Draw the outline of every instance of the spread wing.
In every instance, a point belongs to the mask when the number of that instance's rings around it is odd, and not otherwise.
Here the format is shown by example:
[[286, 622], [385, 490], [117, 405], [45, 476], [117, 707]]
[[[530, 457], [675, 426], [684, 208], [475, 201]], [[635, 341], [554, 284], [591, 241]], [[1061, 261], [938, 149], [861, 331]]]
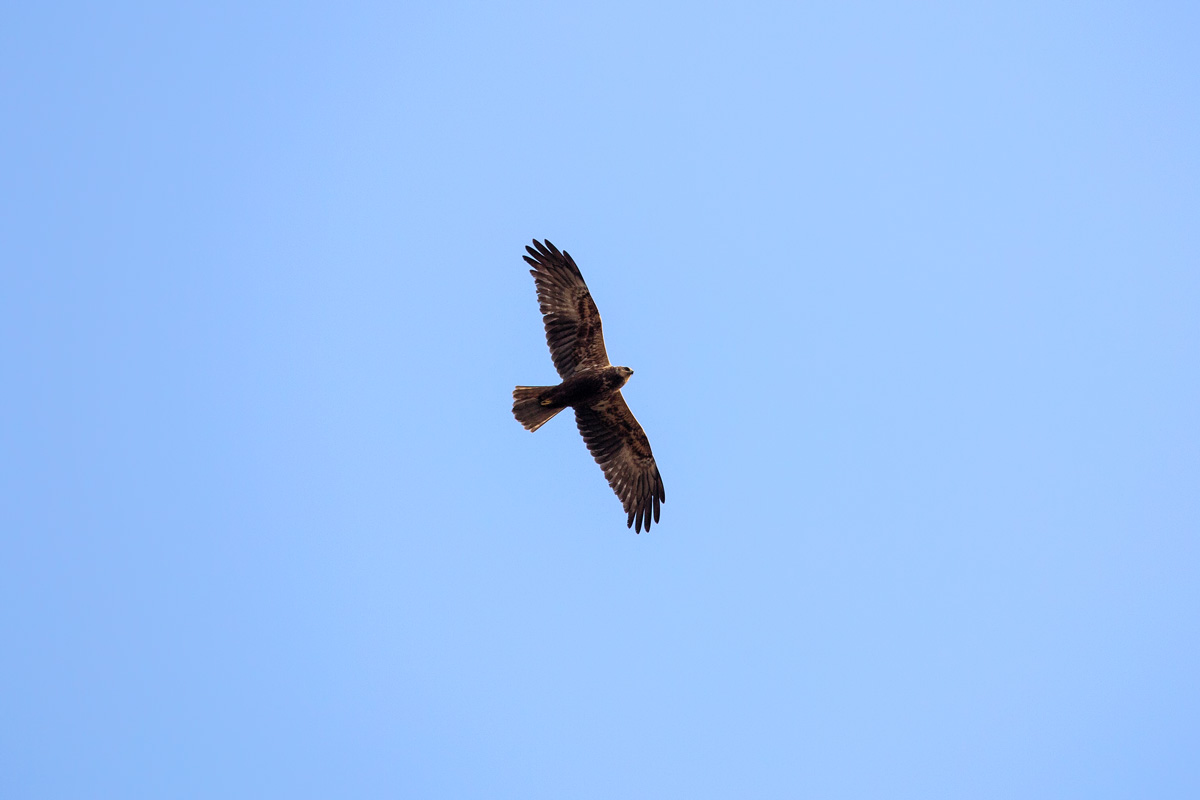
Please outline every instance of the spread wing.
[[654, 522], [659, 522], [660, 504], [665, 501], [665, 490], [646, 435], [618, 390], [592, 406], [575, 408], [577, 425], [591, 454], [600, 465], [608, 482], [620, 500], [628, 516], [628, 527], [636, 527], [637, 532], [651, 529], [651, 516]]
[[570, 255], [560, 251], [548, 240], [543, 243], [533, 240], [534, 247], [527, 247], [528, 255], [523, 257], [533, 269], [529, 270], [535, 279], [540, 308], [543, 315], [547, 340], [555, 367], [561, 378], [566, 379], [580, 369], [605, 367], [610, 365], [603, 341], [600, 315], [578, 268]]

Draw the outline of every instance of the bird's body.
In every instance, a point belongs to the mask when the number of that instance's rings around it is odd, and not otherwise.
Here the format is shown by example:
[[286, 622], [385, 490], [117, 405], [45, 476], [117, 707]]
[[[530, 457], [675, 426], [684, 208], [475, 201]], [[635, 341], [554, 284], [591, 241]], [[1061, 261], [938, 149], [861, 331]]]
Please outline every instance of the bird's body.
[[556, 412], [566, 407], [588, 406], [623, 387], [632, 371], [622, 373], [623, 367], [610, 366], [605, 368], [582, 370], [572, 375], [556, 386], [532, 387], [517, 387], [517, 389], [537, 389], [536, 394], [527, 395], [525, 399], [536, 401], [538, 407]]
[[588, 447], [628, 514], [628, 526], [640, 531], [659, 520], [660, 504], [665, 501], [665, 490], [646, 435], [619, 393], [634, 371], [627, 367], [610, 365], [604, 346], [600, 316], [579, 270], [568, 253], [559, 251], [549, 242], [535, 242], [526, 259], [534, 276], [552, 359], [563, 382], [555, 386], [517, 386], [514, 391], [513, 415], [529, 430], [534, 432], [565, 407], [574, 408], [577, 425]]

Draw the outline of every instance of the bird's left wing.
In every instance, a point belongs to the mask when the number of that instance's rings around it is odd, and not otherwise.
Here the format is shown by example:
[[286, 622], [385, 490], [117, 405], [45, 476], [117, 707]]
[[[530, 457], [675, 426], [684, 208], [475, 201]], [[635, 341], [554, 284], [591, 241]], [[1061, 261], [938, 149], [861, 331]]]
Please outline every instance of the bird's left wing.
[[646, 435], [618, 390], [592, 406], [575, 408], [577, 424], [589, 450], [601, 467], [608, 482], [620, 500], [628, 516], [627, 527], [636, 527], [637, 532], [650, 529], [651, 523], [659, 521], [661, 503], [665, 501], [665, 490]]
[[566, 379], [580, 369], [599, 368], [610, 366], [604, 344], [600, 315], [581, 274], [572, 257], [566, 252], [560, 251], [549, 241], [541, 242], [533, 240], [534, 247], [526, 247], [528, 254], [523, 259], [533, 268], [529, 271], [534, 277], [547, 340], [555, 367], [561, 377]]

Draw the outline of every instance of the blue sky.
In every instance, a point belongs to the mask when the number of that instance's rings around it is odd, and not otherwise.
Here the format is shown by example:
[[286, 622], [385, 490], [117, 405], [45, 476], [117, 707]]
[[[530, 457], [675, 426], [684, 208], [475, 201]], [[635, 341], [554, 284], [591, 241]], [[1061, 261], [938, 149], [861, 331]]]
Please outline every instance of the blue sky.
[[[0, 477], [0, 794], [7, 798], [438, 797], [1194, 798], [1200, 794], [1200, 269], [1200, 85], [1196, 8], [1184, 3], [448, 4], [12, 4], [0, 14], [0, 355], [4, 376]], [[604, 317], [608, 354], [638, 371], [624, 393], [649, 435], [668, 490], [660, 526], [635, 536], [568, 416], [531, 435], [510, 417], [511, 386], [554, 379], [522, 247], [544, 236], [575, 255]]]

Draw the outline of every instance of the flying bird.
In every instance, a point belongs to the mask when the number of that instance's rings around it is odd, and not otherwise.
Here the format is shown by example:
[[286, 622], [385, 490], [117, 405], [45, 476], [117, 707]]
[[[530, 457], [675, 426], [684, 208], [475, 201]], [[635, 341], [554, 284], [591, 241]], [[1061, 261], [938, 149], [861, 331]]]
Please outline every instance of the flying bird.
[[632, 368], [611, 365], [604, 346], [600, 315], [581, 274], [569, 252], [559, 251], [550, 241], [540, 242], [535, 239], [524, 259], [531, 266], [552, 360], [562, 382], [555, 386], [517, 386], [514, 390], [513, 416], [529, 431], [535, 431], [566, 407], [573, 407], [579, 431], [628, 516], [627, 527], [649, 531], [652, 522], [659, 522], [660, 504], [665, 502], [665, 490], [646, 435], [619, 392], [633, 373]]

